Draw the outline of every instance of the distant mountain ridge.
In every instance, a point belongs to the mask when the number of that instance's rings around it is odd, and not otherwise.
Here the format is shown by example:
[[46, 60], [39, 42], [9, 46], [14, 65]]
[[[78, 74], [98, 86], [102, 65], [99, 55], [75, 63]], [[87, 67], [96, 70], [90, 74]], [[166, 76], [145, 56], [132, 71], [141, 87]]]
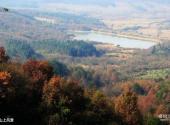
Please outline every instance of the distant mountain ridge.
[[131, 0], [23, 0], [17, 0], [13, 1], [9, 0], [0, 0], [0, 5], [5, 7], [24, 8], [35, 8], [47, 11], [52, 11], [50, 10], [57, 11], [64, 11], [71, 12], [75, 13], [75, 12], [79, 13], [88, 14], [94, 14], [99, 15], [99, 14], [108, 16], [111, 15], [122, 15], [124, 16], [137, 15], [141, 16], [149, 14], [149, 17], [152, 16], [156, 17], [164, 15], [168, 18], [170, 17], [170, 0], [135, 0], [137, 1]]

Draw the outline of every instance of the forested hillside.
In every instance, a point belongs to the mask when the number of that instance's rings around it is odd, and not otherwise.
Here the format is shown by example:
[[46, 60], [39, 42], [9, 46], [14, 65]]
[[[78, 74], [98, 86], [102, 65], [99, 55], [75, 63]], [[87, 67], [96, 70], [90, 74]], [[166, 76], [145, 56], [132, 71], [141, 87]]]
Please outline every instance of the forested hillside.
[[169, 84], [169, 77], [168, 79], [157, 82], [150, 80], [145, 80], [127, 81], [124, 83], [116, 84], [108, 88], [112, 89], [112, 93], [109, 94], [109, 89], [107, 92], [110, 96], [106, 96], [103, 92], [94, 88], [88, 88], [81, 84], [81, 80], [72, 79], [71, 75], [68, 70], [66, 66], [58, 67], [56, 66], [63, 65], [56, 62], [52, 62], [33, 60], [29, 60], [22, 64], [15, 63], [10, 61], [3, 47], [1, 47], [0, 52], [0, 109], [2, 112], [1, 117], [9, 117], [14, 118], [16, 124], [33, 125], [39, 124], [46, 125], [57, 125], [55, 124], [70, 125], [72, 124], [77, 125], [148, 125], [167, 125], [167, 122], [162, 122], [158, 119], [157, 115], [161, 113], [169, 113], [169, 104], [167, 103], [169, 100], [168, 88]]
[[58, 53], [60, 54], [64, 54], [75, 57], [80, 57], [95, 56], [99, 56], [103, 53], [99, 51], [90, 43], [89, 43], [82, 41], [75, 41], [77, 40], [69, 41], [65, 41], [49, 40], [45, 40], [43, 41], [35, 41], [31, 43], [31, 46], [36, 50], [43, 53], [49, 53], [54, 54]]
[[96, 57], [100, 56], [105, 53], [104, 52], [100, 50], [97, 50], [95, 46], [93, 44], [82, 41], [71, 40], [69, 41], [52, 40], [36, 41], [30, 41], [14, 39], [9, 39], [11, 40], [6, 40], [5, 42], [1, 42], [1, 44], [3, 44], [7, 51], [8, 55], [12, 56], [11, 57], [11, 58], [20, 59], [20, 61], [23, 61], [29, 59], [34, 59], [32, 58], [38, 59], [49, 58], [51, 54], [52, 55], [63, 55], [74, 57], [92, 57], [92, 56]]
[[6, 41], [5, 43], [5, 47], [9, 56], [13, 58], [17, 58], [21, 60], [25, 60], [33, 58], [38, 59], [44, 58], [43, 57], [43, 56], [35, 52], [35, 50], [25, 41], [11, 39], [11, 40]]

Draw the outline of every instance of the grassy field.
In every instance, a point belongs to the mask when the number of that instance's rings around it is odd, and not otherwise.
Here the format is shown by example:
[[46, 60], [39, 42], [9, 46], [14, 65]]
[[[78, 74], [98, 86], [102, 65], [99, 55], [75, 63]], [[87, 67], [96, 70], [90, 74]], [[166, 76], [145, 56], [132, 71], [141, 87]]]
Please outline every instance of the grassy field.
[[168, 77], [169, 75], [170, 77], [170, 69], [168, 69], [170, 68], [166, 69], [152, 70], [148, 71], [141, 76], [140, 77], [140, 78], [145, 79], [164, 79]]

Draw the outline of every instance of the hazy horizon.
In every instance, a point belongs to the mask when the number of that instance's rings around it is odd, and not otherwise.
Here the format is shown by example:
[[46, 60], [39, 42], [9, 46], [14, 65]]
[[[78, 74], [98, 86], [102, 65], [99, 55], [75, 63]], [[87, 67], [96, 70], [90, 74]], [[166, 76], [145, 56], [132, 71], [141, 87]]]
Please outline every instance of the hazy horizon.
[[168, 0], [148, 0], [142, 1], [144, 0], [139, 0], [134, 2], [133, 0], [126, 0], [122, 1], [116, 0], [109, 1], [111, 0], [70, 0], [72, 1], [66, 0], [23, 0], [17, 0], [13, 1], [9, 0], [1, 0], [0, 3], [1, 7], [18, 8], [34, 8], [42, 10], [51, 11], [60, 11], [76, 13], [87, 14], [98, 16], [102, 16], [109, 17], [112, 15], [117, 16], [125, 16], [129, 14], [140, 17], [145, 16], [149, 17], [161, 18], [161, 17], [169, 19], [170, 15], [170, 7], [169, 9], [170, 1]]

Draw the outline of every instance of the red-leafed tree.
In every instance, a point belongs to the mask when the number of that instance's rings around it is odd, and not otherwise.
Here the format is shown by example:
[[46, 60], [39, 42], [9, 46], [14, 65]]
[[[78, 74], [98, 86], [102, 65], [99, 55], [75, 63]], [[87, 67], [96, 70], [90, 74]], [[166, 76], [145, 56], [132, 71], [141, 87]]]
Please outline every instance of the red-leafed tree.
[[147, 112], [151, 111], [151, 110], [154, 106], [156, 103], [156, 91], [153, 89], [151, 89], [146, 96], [143, 96], [139, 97], [138, 101], [138, 105], [140, 110], [143, 114]]
[[42, 95], [42, 91], [44, 84], [48, 82], [49, 80], [53, 75], [53, 68], [47, 63], [49, 62], [43, 61], [30, 60], [28, 61], [23, 65], [23, 69], [25, 74], [30, 80], [29, 84], [27, 84], [27, 85], [29, 89], [29, 95], [33, 97], [32, 101], [36, 104], [37, 102], [38, 104], [41, 99]]
[[49, 62], [43, 61], [30, 60], [28, 61], [23, 65], [23, 69], [26, 74], [31, 78], [33, 85], [34, 83], [33, 87], [38, 87], [42, 88], [43, 85], [45, 81], [47, 81], [52, 77], [53, 73], [53, 68], [47, 63]]

